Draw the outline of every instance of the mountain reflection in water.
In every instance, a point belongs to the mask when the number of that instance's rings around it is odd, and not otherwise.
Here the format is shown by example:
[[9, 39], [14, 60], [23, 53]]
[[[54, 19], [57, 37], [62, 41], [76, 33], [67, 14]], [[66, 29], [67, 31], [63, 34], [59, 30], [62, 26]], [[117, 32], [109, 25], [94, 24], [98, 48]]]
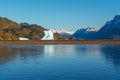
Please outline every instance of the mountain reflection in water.
[[87, 45], [0, 45], [0, 80], [120, 80], [120, 45], [91, 45], [85, 44]]
[[42, 56], [44, 53], [44, 47], [43, 46], [29, 45], [1, 45], [0, 48], [0, 64], [6, 63], [10, 61], [12, 61], [17, 58], [20, 58], [22, 60], [26, 60], [30, 58], [36, 58]]
[[[70, 45], [68, 46], [70, 47], [65, 47], [69, 45], [47, 45], [48, 46], [44, 45], [1, 45], [0, 48], [0, 64], [8, 62], [14, 60], [14, 59], [19, 57], [20, 59], [25, 60], [29, 59], [30, 58], [36, 58], [45, 55], [53, 56], [57, 54], [61, 54], [61, 52], [64, 52], [60, 50], [64, 50], [65, 54], [67, 53], [72, 54], [80, 55], [81, 56], [85, 55], [86, 57], [86, 55], [90, 56], [94, 55], [92, 56], [96, 55], [100, 56], [101, 54], [104, 58], [105, 56], [106, 61], [112, 62], [111, 63], [115, 66], [120, 66], [120, 45], [76, 45], [72, 46], [74, 45]], [[79, 51], [82, 52], [78, 54], [77, 52]]]
[[115, 67], [120, 68], [120, 45], [102, 45], [101, 47], [102, 55], [105, 57], [106, 61], [112, 63]]

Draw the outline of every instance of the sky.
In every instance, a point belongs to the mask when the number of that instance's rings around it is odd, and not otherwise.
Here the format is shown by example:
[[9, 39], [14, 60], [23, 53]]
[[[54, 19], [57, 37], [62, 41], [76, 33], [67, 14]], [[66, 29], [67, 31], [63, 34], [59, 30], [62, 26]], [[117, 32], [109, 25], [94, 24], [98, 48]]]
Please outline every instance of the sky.
[[2, 17], [6, 17], [18, 23], [21, 23], [26, 22], [30, 24], [37, 24], [42, 26], [48, 29], [53, 29], [51, 28], [58, 29], [68, 29], [68, 30], [84, 28], [89, 27], [102, 27], [106, 22], [107, 21], [111, 20], [116, 15], [120, 15], [120, 0], [0, 0], [0, 16]]

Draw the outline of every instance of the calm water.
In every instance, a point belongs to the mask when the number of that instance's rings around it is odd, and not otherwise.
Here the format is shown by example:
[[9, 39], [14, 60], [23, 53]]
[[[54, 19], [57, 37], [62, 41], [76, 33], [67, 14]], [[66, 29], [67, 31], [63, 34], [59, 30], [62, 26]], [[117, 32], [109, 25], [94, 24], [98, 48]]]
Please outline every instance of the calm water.
[[0, 45], [0, 80], [120, 80], [120, 45]]

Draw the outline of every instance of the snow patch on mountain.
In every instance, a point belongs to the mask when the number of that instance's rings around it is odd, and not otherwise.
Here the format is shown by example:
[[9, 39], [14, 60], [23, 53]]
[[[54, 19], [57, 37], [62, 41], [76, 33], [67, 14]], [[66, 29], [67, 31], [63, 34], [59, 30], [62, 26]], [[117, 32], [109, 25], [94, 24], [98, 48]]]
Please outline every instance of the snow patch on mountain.
[[71, 30], [59, 29], [52, 29], [53, 33], [58, 33], [62, 35], [62, 36], [71, 37], [75, 32], [75, 30]]
[[71, 30], [59, 29], [53, 29], [54, 34], [55, 33], [59, 33], [62, 34], [63, 33], [67, 33], [72, 35], [75, 31], [76, 30]]
[[88, 27], [86, 30], [87, 31], [96, 31], [96, 32], [100, 30], [101, 29], [97, 27], [95, 28]]
[[101, 29], [98, 27], [93, 28], [89, 27], [88, 28], [78, 29], [72, 36], [73, 38], [78, 39], [93, 39], [95, 34]]

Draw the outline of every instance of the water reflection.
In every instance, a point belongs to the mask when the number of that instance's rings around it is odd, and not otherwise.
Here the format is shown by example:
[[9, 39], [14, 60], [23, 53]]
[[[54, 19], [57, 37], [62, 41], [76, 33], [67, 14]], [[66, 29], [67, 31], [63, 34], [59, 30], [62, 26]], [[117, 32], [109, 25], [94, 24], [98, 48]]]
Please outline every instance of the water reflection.
[[119, 67], [120, 69], [120, 45], [102, 45], [101, 48], [102, 54], [105, 58], [107, 62], [111, 62], [114, 66], [118, 68]]
[[[120, 79], [119, 75], [113, 66], [114, 65], [120, 67], [120, 49], [119, 51], [120, 46], [118, 45], [0, 45], [0, 80], [2, 79], [7, 80], [23, 80], [23, 78], [27, 80], [33, 79], [34, 80], [54, 80], [59, 79], [59, 80], [63, 79], [74, 80], [78, 79], [79, 80], [104, 80], [118, 80]], [[111, 63], [109, 64], [107, 64], [106, 61], [109, 62]], [[7, 65], [2, 65], [5, 64]]]
[[20, 58], [21, 60], [25, 60], [33, 58], [34, 59], [38, 58], [44, 54], [44, 46], [40, 45], [42, 46], [38, 45], [0, 45], [0, 64], [6, 63], [10, 61], [12, 61], [17, 58]]
[[0, 64], [7, 62], [14, 58], [16, 55], [13, 49], [12, 51], [11, 48], [6, 46], [2, 46], [2, 48], [0, 45]]
[[45, 55], [48, 56], [52, 57], [56, 55], [66, 54], [65, 55], [67, 54], [70, 55], [71, 54], [75, 54], [76, 52], [76, 48], [75, 50], [76, 46], [77, 45], [45, 45], [44, 48]]
[[18, 59], [18, 58], [25, 61], [31, 59], [36, 59], [41, 57], [45, 55], [53, 57], [52, 56], [63, 54], [61, 55], [66, 54], [67, 54], [71, 56], [73, 55], [82, 56], [82, 57], [85, 56], [85, 57], [87, 56], [91, 57], [89, 56], [98, 57], [96, 56], [100, 57], [102, 53], [102, 57], [105, 57], [105, 60], [108, 62], [110, 62], [117, 67], [120, 67], [120, 45], [0, 45], [0, 64], [6, 63], [7, 62], [15, 60], [13, 59]]
[[[83, 55], [84, 54], [86, 56], [100, 56], [100, 45], [76, 45], [75, 48], [74, 48], [78, 56], [79, 55]], [[78, 53], [79, 52], [81, 53]]]

